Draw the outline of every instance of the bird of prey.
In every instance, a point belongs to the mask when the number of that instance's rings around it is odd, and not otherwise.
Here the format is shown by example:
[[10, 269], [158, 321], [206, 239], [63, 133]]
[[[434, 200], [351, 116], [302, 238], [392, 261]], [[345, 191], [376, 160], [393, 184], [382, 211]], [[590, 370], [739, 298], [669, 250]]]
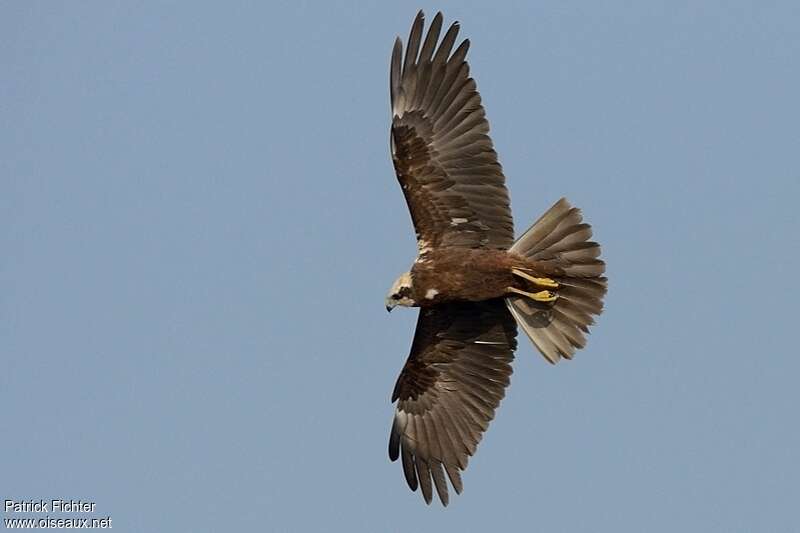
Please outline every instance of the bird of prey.
[[453, 23], [439, 42], [444, 17], [438, 12], [423, 39], [424, 16], [420, 10], [413, 22], [405, 51], [399, 36], [393, 47], [390, 69], [391, 128], [390, 143], [394, 168], [409, 209], [417, 237], [418, 255], [410, 270], [396, 279], [386, 299], [387, 311], [398, 306], [420, 307], [417, 326], [408, 358], [395, 385], [391, 402], [397, 402], [390, 434], [389, 455], [392, 462], [401, 457], [405, 478], [412, 491], [420, 487], [425, 502], [430, 504], [434, 486], [443, 505], [449, 504], [447, 477], [457, 494], [463, 490], [461, 475], [491, 421], [509, 383], [518, 324], [550, 364], [573, 356], [576, 350], [585, 346], [588, 327], [602, 310], [607, 285], [599, 245], [591, 240], [592, 228], [582, 221], [581, 212], [562, 197], [516, 241], [505, 179], [490, 137], [485, 112], [466, 59], [469, 39], [455, 46], [460, 24]]

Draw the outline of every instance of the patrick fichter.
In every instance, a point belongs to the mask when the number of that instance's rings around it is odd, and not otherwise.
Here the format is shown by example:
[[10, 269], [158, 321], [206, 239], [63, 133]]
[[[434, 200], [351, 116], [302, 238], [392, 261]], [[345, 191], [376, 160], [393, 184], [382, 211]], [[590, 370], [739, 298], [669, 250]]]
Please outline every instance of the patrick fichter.
[[79, 500], [66, 500], [62, 499], [42, 500], [15, 500], [5, 499], [4, 504], [5, 512], [20, 513], [46, 513], [53, 512], [70, 513], [74, 512], [81, 513], [91, 513], [95, 511], [95, 502]]

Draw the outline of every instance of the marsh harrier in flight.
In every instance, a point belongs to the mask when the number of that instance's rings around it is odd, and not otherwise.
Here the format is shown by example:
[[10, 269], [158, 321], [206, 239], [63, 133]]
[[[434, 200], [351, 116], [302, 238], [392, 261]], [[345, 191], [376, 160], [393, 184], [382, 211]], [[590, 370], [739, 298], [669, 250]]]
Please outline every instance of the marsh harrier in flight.
[[394, 44], [390, 69], [390, 91], [392, 118], [390, 139], [393, 164], [417, 233], [418, 255], [411, 268], [394, 282], [385, 303], [388, 311], [398, 305], [421, 308], [409, 357], [395, 385], [391, 400], [397, 402], [388, 445], [391, 461], [401, 458], [406, 481], [413, 491], [419, 487], [426, 502], [430, 504], [434, 486], [444, 506], [449, 502], [447, 477], [457, 493], [462, 491], [461, 474], [490, 423], [509, 383], [518, 324], [550, 364], [573, 357], [576, 350], [585, 346], [588, 327], [602, 310], [607, 285], [598, 243], [590, 241], [593, 231], [566, 199], [559, 200], [516, 241], [504, 175], [492, 143], [481, 99], [465, 59], [470, 40], [455, 45], [460, 25], [453, 23], [439, 42], [443, 18], [438, 12], [423, 40], [424, 17], [421, 11], [413, 23], [405, 52], [400, 37]]

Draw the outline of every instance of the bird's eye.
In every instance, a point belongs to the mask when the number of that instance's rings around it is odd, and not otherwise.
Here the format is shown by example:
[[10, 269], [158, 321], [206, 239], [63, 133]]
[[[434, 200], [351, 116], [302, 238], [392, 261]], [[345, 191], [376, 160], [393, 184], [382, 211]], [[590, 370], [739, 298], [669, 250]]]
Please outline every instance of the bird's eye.
[[393, 300], [399, 300], [400, 298], [399, 294], [393, 294], [392, 297]]

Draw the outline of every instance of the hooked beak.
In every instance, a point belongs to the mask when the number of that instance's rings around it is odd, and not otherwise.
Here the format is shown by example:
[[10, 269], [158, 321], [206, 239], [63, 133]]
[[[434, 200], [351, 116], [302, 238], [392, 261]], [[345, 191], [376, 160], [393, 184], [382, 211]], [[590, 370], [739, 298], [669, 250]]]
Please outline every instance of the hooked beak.
[[391, 312], [393, 308], [393, 306], [387, 304], [386, 307], [387, 312]]

